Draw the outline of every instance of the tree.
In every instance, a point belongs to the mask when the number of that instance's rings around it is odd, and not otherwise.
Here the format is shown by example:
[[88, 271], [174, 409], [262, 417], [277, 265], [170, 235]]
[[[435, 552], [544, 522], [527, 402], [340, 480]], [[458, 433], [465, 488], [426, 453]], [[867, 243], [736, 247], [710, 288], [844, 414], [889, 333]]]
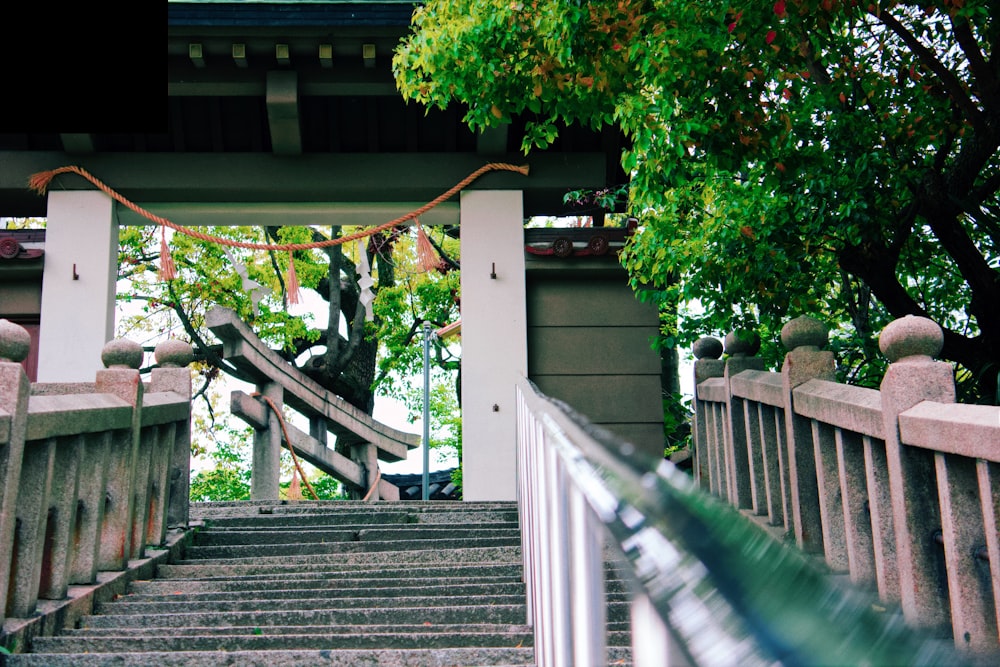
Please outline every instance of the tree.
[[[303, 289], [312, 290], [326, 305], [326, 322], [316, 323], [312, 314], [290, 306], [287, 281], [289, 257], [288, 252], [253, 252], [175, 233], [169, 243], [179, 278], [161, 282], [157, 274], [161, 262], [159, 232], [151, 227], [125, 227], [120, 232], [119, 300], [135, 303], [134, 313], [118, 326], [125, 334], [132, 328], [164, 335], [177, 330], [192, 340], [198, 353], [198, 367], [203, 380], [198, 395], [205, 398], [210, 414], [215, 410], [210, 387], [221, 371], [243, 380], [238, 370], [221, 359], [204, 324], [204, 315], [214, 304], [232, 308], [282, 356], [320, 384], [371, 415], [376, 390], [387, 391], [412, 372], [414, 359], [420, 359], [419, 342], [412, 336], [426, 318], [441, 327], [457, 316], [457, 242], [445, 236], [436, 245], [442, 259], [438, 270], [428, 272], [419, 267], [407, 227], [394, 227], [358, 243], [294, 252], [295, 274]], [[325, 240], [343, 232], [340, 228], [286, 227], [222, 227], [205, 229], [206, 234], [231, 239], [280, 243], [306, 243]], [[214, 457], [222, 485], [238, 489], [231, 479], [242, 463], [235, 447]], [[372, 271], [374, 302], [370, 318], [366, 310], [359, 261], [364, 251]], [[440, 367], [454, 374], [454, 362], [439, 350]]]
[[[408, 99], [441, 107], [462, 103], [466, 121], [476, 129], [527, 117], [524, 151], [547, 148], [565, 124], [618, 125], [632, 142], [622, 159], [630, 179], [629, 209], [642, 223], [622, 259], [635, 285], [650, 283], [663, 291], [659, 297], [682, 308], [685, 325], [663, 331], [669, 342], [686, 342], [710, 332], [753, 327], [771, 339], [783, 322], [799, 314], [815, 314], [833, 325], [851, 324], [834, 332], [855, 381], [871, 381], [868, 371], [880, 364], [874, 338], [888, 320], [910, 314], [929, 316], [944, 328], [944, 358], [958, 363], [963, 384], [977, 398], [995, 395], [1000, 356], [1000, 54], [995, 53], [1000, 12], [994, 0], [930, 0], [923, 2], [809, 0], [745, 3], [727, 1], [607, 0], [573, 3], [556, 0], [431, 0], [414, 12], [411, 34], [399, 45], [393, 61], [397, 85]], [[692, 301], [702, 304], [699, 312], [683, 310]]]

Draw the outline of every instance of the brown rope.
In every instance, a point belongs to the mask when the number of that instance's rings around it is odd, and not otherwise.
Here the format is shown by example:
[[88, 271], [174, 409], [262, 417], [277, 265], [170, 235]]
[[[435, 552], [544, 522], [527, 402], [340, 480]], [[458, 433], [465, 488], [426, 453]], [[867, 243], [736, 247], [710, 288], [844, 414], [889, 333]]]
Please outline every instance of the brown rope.
[[277, 417], [283, 435], [288, 449], [291, 454], [295, 467], [300, 479], [306, 486], [315, 501], [320, 499], [305, 475], [288, 434], [284, 418], [282, 413], [272, 399], [258, 392], [254, 392], [251, 396], [264, 400]]
[[147, 210], [130, 201], [82, 168], [74, 165], [66, 166], [49, 171], [39, 172], [29, 178], [29, 187], [39, 194], [45, 194], [53, 178], [64, 173], [75, 173], [86, 179], [110, 197], [142, 216], [163, 227], [169, 227], [179, 233], [204, 241], [228, 246], [254, 250], [283, 251], [293, 251], [328, 247], [345, 243], [369, 236], [416, 218], [449, 199], [481, 176], [492, 171], [509, 171], [527, 175], [530, 168], [526, 165], [514, 165], [506, 163], [489, 163], [474, 171], [450, 189], [433, 200], [413, 211], [376, 227], [345, 236], [306, 243], [270, 244], [238, 241], [205, 234], [180, 225]]
[[376, 473], [375, 480], [366, 494], [363, 498], [363, 501], [368, 501], [371, 497], [375, 491], [381, 479], [381, 471], [376, 462]]

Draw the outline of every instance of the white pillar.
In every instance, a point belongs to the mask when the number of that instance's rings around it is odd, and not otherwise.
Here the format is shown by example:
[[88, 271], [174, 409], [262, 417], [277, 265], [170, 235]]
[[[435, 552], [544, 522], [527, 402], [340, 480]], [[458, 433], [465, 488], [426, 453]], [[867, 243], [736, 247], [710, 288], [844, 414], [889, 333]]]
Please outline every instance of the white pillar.
[[105, 343], [113, 338], [117, 268], [118, 224], [113, 215], [113, 201], [105, 194], [95, 191], [51, 191], [48, 196], [47, 218], [40, 320], [38, 380], [42, 382], [92, 382], [95, 372], [102, 367], [101, 352]]
[[462, 191], [461, 196], [461, 250], [463, 465], [463, 498], [468, 501], [516, 499], [516, 422], [515, 379], [527, 374], [527, 351], [522, 191]]

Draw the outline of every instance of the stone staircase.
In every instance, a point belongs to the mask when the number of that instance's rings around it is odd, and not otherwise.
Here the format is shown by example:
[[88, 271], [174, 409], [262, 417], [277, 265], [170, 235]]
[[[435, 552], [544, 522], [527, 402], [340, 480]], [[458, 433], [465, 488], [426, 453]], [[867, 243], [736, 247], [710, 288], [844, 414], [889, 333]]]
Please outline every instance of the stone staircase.
[[[29, 653], [6, 657], [8, 667], [177, 666], [237, 665], [241, 667], [301, 665], [350, 666], [417, 666], [534, 665], [533, 636], [527, 622], [516, 505], [509, 503], [427, 502], [316, 502], [280, 503], [257, 502], [193, 504], [191, 517], [200, 523], [192, 545], [179, 561], [159, 567], [155, 580], [133, 582], [126, 595], [100, 606], [75, 629], [59, 636], [36, 638]], [[609, 663], [627, 664], [629, 655], [628, 610], [622, 583], [608, 568]]]

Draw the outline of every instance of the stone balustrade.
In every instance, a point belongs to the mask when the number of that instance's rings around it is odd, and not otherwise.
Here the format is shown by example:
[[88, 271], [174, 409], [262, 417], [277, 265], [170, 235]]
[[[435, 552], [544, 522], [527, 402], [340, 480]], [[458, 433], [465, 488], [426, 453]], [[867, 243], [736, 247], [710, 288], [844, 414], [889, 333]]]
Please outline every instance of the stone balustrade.
[[169, 528], [188, 527], [190, 450], [191, 346], [175, 340], [162, 343], [154, 350], [158, 366], [152, 370], [148, 385], [141, 381], [139, 369], [144, 353], [138, 344], [125, 340], [110, 341], [101, 353], [105, 369], [97, 371], [94, 383], [30, 385], [20, 363], [28, 355], [30, 338], [24, 328], [0, 319], [0, 572], [0, 593], [6, 602], [0, 618], [6, 636], [15, 620], [39, 617], [40, 601], [65, 600], [71, 587], [96, 585], [102, 573], [127, 570], [131, 562], [146, 557], [146, 550], [165, 543]]
[[848, 574], [854, 583], [876, 589], [883, 602], [901, 607], [908, 624], [953, 638], [956, 647], [970, 655], [990, 655], [1000, 650], [1000, 543], [997, 520], [1000, 510], [1000, 407], [956, 404], [953, 368], [934, 359], [944, 342], [940, 328], [927, 318], [907, 317], [894, 321], [881, 333], [879, 347], [891, 363], [878, 390], [834, 383], [835, 356], [824, 349], [828, 328], [814, 318], [800, 317], [785, 325], [780, 337], [788, 352], [780, 372], [769, 372], [752, 356], [757, 346], [752, 336], [727, 335], [724, 347], [717, 339], [705, 338], [695, 343], [695, 476], [703, 487], [795, 541], [802, 550], [822, 556], [831, 571]]

